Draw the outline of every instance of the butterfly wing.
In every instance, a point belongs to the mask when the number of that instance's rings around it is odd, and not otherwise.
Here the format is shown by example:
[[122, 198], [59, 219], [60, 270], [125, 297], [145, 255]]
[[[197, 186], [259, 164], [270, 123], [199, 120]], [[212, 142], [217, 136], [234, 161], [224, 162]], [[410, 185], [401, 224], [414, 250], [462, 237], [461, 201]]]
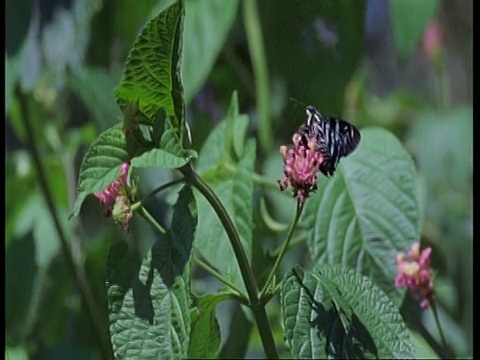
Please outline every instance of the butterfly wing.
[[307, 116], [307, 123], [301, 127], [302, 131], [302, 135], [315, 136], [317, 139], [318, 152], [319, 150], [324, 158], [320, 169], [325, 176], [333, 175], [341, 158], [347, 156], [355, 150], [361, 140], [361, 136], [359, 130], [355, 126], [344, 120], [337, 118], [322, 115], [314, 106], [307, 106], [306, 110]]
[[335, 119], [339, 122], [340, 132], [340, 141], [338, 141], [339, 149], [339, 154], [341, 157], [345, 157], [354, 151], [357, 147], [361, 139], [361, 136], [359, 131], [356, 127], [344, 120], [340, 119]]

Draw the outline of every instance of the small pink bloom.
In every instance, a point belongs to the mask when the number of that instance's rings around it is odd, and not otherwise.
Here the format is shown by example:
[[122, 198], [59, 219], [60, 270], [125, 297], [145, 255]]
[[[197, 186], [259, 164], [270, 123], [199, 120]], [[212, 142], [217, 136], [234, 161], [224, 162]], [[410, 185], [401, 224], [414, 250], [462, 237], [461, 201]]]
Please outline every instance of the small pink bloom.
[[120, 170], [120, 174], [118, 178], [105, 189], [101, 191], [94, 193], [95, 197], [97, 197], [103, 205], [104, 204], [114, 202], [116, 197], [118, 196], [120, 190], [126, 186], [129, 167], [129, 163], [127, 161], [121, 165]]
[[431, 248], [429, 247], [421, 251], [420, 250], [420, 244], [417, 242], [410, 247], [406, 258], [403, 252], [398, 253], [396, 258], [397, 268], [397, 276], [395, 280], [395, 286], [398, 288], [406, 286], [408, 287], [415, 298], [420, 301], [420, 306], [423, 308], [427, 308], [434, 299], [433, 278], [433, 274], [430, 265]]
[[441, 25], [438, 20], [434, 20], [428, 24], [424, 32], [423, 37], [423, 48], [426, 55], [431, 60], [437, 57], [442, 45], [442, 32]]
[[284, 173], [285, 177], [278, 181], [281, 192], [285, 190], [290, 186], [293, 188], [294, 196], [298, 197], [298, 199], [302, 204], [313, 190], [314, 192], [317, 188], [316, 181], [320, 166], [323, 160], [321, 153], [316, 151], [317, 145], [314, 138], [309, 141], [306, 147], [301, 141], [301, 135], [295, 133], [292, 139], [294, 147], [289, 149], [285, 146], [280, 146], [280, 153], [282, 154], [284, 165]]
[[94, 196], [98, 198], [103, 205], [104, 209], [104, 216], [109, 218], [112, 214], [112, 210], [117, 198], [121, 195], [126, 193], [127, 179], [129, 168], [129, 162], [124, 162], [120, 167], [120, 174], [118, 178], [113, 182], [105, 189], [101, 191], [94, 193]]

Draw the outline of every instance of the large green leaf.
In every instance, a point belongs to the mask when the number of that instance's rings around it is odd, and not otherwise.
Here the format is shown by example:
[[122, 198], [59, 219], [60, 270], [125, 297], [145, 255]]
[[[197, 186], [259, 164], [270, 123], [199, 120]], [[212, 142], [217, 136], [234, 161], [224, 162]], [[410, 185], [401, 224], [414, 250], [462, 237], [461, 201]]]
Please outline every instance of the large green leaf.
[[180, 76], [180, 60], [181, 56], [184, 8], [183, 1], [179, 1], [166, 9], [146, 25], [136, 40], [127, 60], [121, 82], [115, 90], [115, 95], [121, 108], [130, 105], [138, 105], [140, 112], [146, 116], [153, 125], [157, 112], [162, 109], [172, 118], [172, 123], [178, 134], [182, 139], [184, 128], [184, 114], [183, 91]]
[[113, 90], [118, 82], [118, 77], [113, 76], [101, 69], [84, 67], [80, 71], [74, 72], [68, 76], [69, 84], [76, 93], [83, 101], [96, 124], [98, 129], [103, 131], [119, 122], [120, 116], [120, 112], [115, 103], [115, 98], [113, 94]]
[[188, 352], [188, 358], [214, 358], [219, 349], [221, 338], [220, 326], [216, 317], [216, 307], [219, 302], [230, 299], [232, 294], [224, 293], [220, 293], [218, 294], [211, 294], [199, 297], [197, 300], [197, 304], [191, 315], [192, 320], [191, 325], [190, 342]]
[[[222, 202], [234, 222], [241, 239], [247, 257], [251, 260], [252, 252], [252, 228], [253, 224], [252, 213], [253, 182], [252, 178], [255, 158], [255, 144], [252, 139], [244, 149], [245, 136], [248, 125], [248, 117], [238, 113], [238, 105], [237, 94], [233, 92], [230, 108], [226, 118], [211, 132], [200, 153], [197, 170], [208, 183]], [[196, 193], [199, 210], [199, 221], [196, 244], [199, 250], [208, 261], [223, 273], [229, 275], [238, 286], [244, 287], [237, 262], [226, 233], [217, 216], [209, 204], [202, 195]], [[223, 261], [227, 258], [233, 261]], [[237, 158], [241, 161], [236, 164]]]
[[352, 155], [341, 160], [340, 166], [334, 176], [328, 179], [322, 176], [318, 180], [319, 191], [308, 199], [305, 206], [303, 223], [308, 230], [308, 244], [312, 259], [316, 263], [340, 264], [355, 269], [359, 272], [370, 277], [374, 283], [385, 291], [397, 305], [401, 300], [402, 291], [394, 288], [394, 278], [396, 274], [395, 256], [398, 251], [405, 251], [412, 242], [420, 240], [419, 213], [416, 194], [416, 174], [413, 161], [401, 144], [390, 132], [376, 127], [362, 130], [362, 139], [358, 148]]
[[197, 212], [191, 188], [186, 186], [181, 191], [172, 216], [171, 229], [159, 238], [145, 257], [139, 270], [132, 275], [132, 261], [126, 250], [116, 247], [109, 258], [107, 266], [107, 281], [110, 316], [110, 330], [112, 343], [115, 355], [120, 358], [149, 358], [158, 359], [187, 358], [190, 329], [190, 292], [189, 285], [191, 249], [197, 220]]
[[95, 192], [103, 190], [119, 176], [121, 164], [142, 153], [147, 149], [147, 145], [143, 138], [139, 137], [139, 133], [131, 133], [127, 138], [124, 133], [121, 124], [117, 124], [103, 133], [93, 142], [84, 158], [80, 170], [78, 186], [78, 193], [72, 214], [72, 216], [77, 215], [86, 196]]
[[231, 358], [245, 358], [253, 327], [253, 323], [247, 316], [241, 305], [237, 303], [234, 306], [228, 331], [228, 336], [224, 343], [220, 352], [218, 358], [222, 359]]
[[353, 271], [336, 266], [322, 265], [309, 272], [304, 272], [298, 265], [288, 273], [282, 285], [281, 296], [283, 323], [287, 343], [296, 358], [374, 358], [378, 359], [395, 358], [413, 358], [414, 348], [405, 325], [398, 310], [385, 293], [370, 282], [368, 278]]
[[461, 106], [448, 112], [428, 111], [418, 115], [410, 132], [411, 142], [419, 168], [423, 173], [431, 191], [441, 193], [450, 189], [461, 192], [466, 192], [470, 187], [470, 183], [473, 172], [473, 111], [471, 107]]
[[416, 357], [418, 359], [440, 359], [440, 357], [436, 353], [426, 341], [420, 334], [409, 329], [410, 336], [412, 340], [415, 347]]
[[244, 149], [245, 139], [249, 121], [248, 116], [244, 114], [239, 114], [238, 97], [237, 93], [233, 92], [229, 109], [226, 118], [222, 122], [217, 125], [209, 135], [201, 150], [201, 154], [196, 167], [198, 172], [204, 176], [208, 176], [208, 174], [212, 173], [217, 176], [216, 172], [222, 168], [225, 163], [231, 162], [242, 157]]
[[[253, 221], [252, 217], [253, 195], [253, 183], [252, 178], [255, 156], [255, 143], [253, 139], [246, 144], [244, 156], [234, 171], [225, 177], [220, 175], [208, 178], [208, 183], [225, 207], [232, 219], [239, 234], [247, 258], [251, 260], [252, 252], [252, 233]], [[196, 246], [200, 252], [207, 260], [211, 264], [223, 273], [228, 275], [238, 287], [244, 288], [238, 264], [229, 240], [223, 226], [211, 206], [201, 194], [196, 193], [199, 210], [199, 221], [196, 242]]]
[[165, 122], [165, 126], [159, 142], [160, 148], [153, 149], [144, 153], [138, 157], [133, 159], [131, 163], [132, 167], [159, 167], [171, 169], [182, 167], [192, 159], [197, 157], [197, 153], [193, 150], [190, 149], [186, 150], [182, 148], [179, 138], [168, 119]]
[[393, 33], [395, 38], [398, 53], [401, 57], [406, 58], [413, 52], [421, 39], [426, 26], [432, 19], [436, 13], [438, 4], [438, 0], [424, 0], [420, 1], [410, 0], [395, 0], [390, 3]]
[[186, 8], [184, 38], [184, 58], [182, 62], [182, 76], [184, 84], [185, 94], [185, 98], [187, 103], [192, 99], [201, 87], [207, 78], [211, 70], [232, 26], [236, 16], [238, 5], [238, 0], [212, 0], [208, 1], [198, 0], [190, 0], [186, 2]]

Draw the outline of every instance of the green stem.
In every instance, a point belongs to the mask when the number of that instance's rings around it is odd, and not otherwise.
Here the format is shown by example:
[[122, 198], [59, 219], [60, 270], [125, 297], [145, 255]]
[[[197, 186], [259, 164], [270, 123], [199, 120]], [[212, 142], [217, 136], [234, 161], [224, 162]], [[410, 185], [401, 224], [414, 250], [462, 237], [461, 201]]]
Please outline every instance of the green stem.
[[250, 70], [234, 51], [232, 46], [228, 41], [224, 47], [222, 51], [224, 55], [226, 60], [233, 69], [235, 69], [235, 75], [238, 77], [239, 81], [244, 87], [247, 94], [254, 94], [255, 90], [253, 84], [253, 77]]
[[40, 187], [53, 220], [54, 224], [61, 246], [62, 252], [66, 259], [71, 272], [78, 286], [82, 301], [87, 311], [88, 317], [93, 327], [92, 330], [95, 334], [95, 338], [98, 342], [104, 358], [107, 359], [112, 357], [110, 344], [106, 330], [101, 322], [101, 317], [99, 309], [92, 292], [86, 279], [85, 270], [78, 261], [79, 257], [75, 257], [71, 247], [68, 242], [57, 213], [56, 208], [39, 154], [39, 150], [31, 123], [26, 97], [17, 86], [16, 95], [19, 100], [22, 117], [27, 137], [27, 142], [30, 154], [33, 160], [38, 177]]
[[[298, 236], [294, 238], [290, 242], [288, 246], [287, 251], [296, 246], [306, 241], [306, 235], [307, 234], [303, 233]], [[274, 250], [270, 252], [271, 256], [277, 256], [282, 251], [283, 245], [282, 247], [274, 249]]]
[[446, 110], [450, 107], [450, 91], [449, 86], [448, 73], [444, 64], [444, 57], [441, 53], [437, 58], [433, 59], [433, 64], [435, 73], [437, 93], [438, 102], [441, 109]]
[[253, 69], [254, 74], [257, 104], [259, 116], [259, 129], [260, 145], [265, 152], [269, 151], [273, 145], [269, 106], [269, 86], [267, 66], [261, 28], [256, 0], [243, 0], [243, 14], [244, 22]]
[[[140, 208], [140, 215], [152, 225], [159, 233], [164, 234], [166, 233], [166, 231], [156, 220], [146, 209], [146, 208], [141, 205], [140, 204], [139, 210]], [[132, 207], [133, 210], [133, 208], [136, 204]]]
[[241, 242], [240, 238], [233, 222], [221, 201], [205, 181], [199, 176], [189, 164], [179, 169], [189, 181], [194, 186], [198, 189], [210, 204], [216, 213], [225, 229], [236, 257], [247, 292], [251, 307], [259, 332], [264, 350], [268, 359], [277, 359], [278, 355], [264, 305], [259, 303], [258, 288], [256, 280]]
[[430, 304], [434, 315], [435, 320], [440, 336], [444, 349], [446, 350], [448, 349], [447, 346], [442, 328], [439, 319], [436, 305], [437, 304], [433, 301], [432, 300]]
[[290, 241], [292, 237], [293, 232], [297, 224], [303, 209], [303, 204], [297, 201], [296, 213], [293, 221], [288, 232], [279, 254], [270, 273], [260, 294], [259, 298], [264, 300], [264, 297], [271, 282], [276, 273], [277, 270], [289, 246]]
[[148, 199], [152, 197], [158, 193], [166, 189], [179, 183], [181, 183], [185, 181], [184, 177], [180, 179], [174, 180], [160, 186], [155, 189], [145, 197], [141, 200], [141, 203], [145, 203]]
[[[255, 173], [253, 173], [253, 182], [258, 185], [264, 186], [278, 191], [279, 187], [278, 182], [270, 179], [262, 175]], [[228, 171], [232, 172], [232, 173], [236, 171], [236, 166], [233, 164], [228, 162], [224, 162], [222, 166]]]
[[249, 304], [248, 303], [248, 299], [244, 293], [234, 284], [218, 272], [212, 267], [210, 265], [199, 258], [195, 256], [194, 261], [206, 271], [223, 283], [235, 292], [235, 296], [239, 297], [244, 299], [243, 303]]

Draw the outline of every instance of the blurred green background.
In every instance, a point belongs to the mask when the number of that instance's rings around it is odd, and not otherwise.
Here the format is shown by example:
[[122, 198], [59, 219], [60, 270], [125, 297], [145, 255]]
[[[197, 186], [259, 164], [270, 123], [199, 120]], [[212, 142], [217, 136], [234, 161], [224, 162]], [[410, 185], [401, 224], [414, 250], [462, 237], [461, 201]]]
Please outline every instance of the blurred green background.
[[[416, 162], [418, 173], [418, 194], [422, 210], [422, 243], [432, 247], [440, 311], [445, 333], [456, 357], [472, 356], [473, 328], [473, 217], [472, 212], [473, 128], [472, 1], [400, 0], [325, 0], [321, 1], [235, 0], [186, 0], [186, 11], [182, 73], [187, 105], [187, 119], [192, 131], [194, 148], [198, 150], [213, 127], [225, 116], [233, 90], [238, 91], [241, 112], [250, 115], [249, 135], [260, 137], [256, 171], [274, 180], [282, 177], [278, 145], [289, 143], [292, 134], [305, 119], [304, 108], [288, 98], [316, 106], [325, 114], [344, 118], [359, 127], [382, 126], [398, 136]], [[101, 217], [101, 208], [94, 198], [87, 199], [78, 218], [68, 220], [76, 194], [77, 175], [85, 151], [98, 134], [119, 121], [120, 114], [112, 91], [120, 80], [127, 54], [143, 25], [172, 1], [80, 0], [6, 0], [5, 100], [6, 262], [6, 356], [10, 359], [39, 358], [99, 359], [106, 356], [91, 323], [60, 240], [64, 238], [92, 291], [103, 333], [108, 338], [108, 313], [104, 281], [105, 261], [110, 243], [131, 237], [137, 239], [140, 254], [155, 240], [149, 227], [140, 219], [135, 219], [129, 236]], [[235, 348], [238, 356], [257, 357], [263, 354], [257, 333], [233, 343], [228, 337], [230, 327], [250, 327], [231, 302], [220, 304], [218, 314], [226, 347]], [[416, 343], [425, 342], [434, 349], [439, 339], [431, 312], [422, 313], [407, 297], [401, 311], [416, 335]], [[274, 191], [266, 194], [271, 217], [287, 223], [294, 211]], [[173, 177], [168, 171], [142, 170], [140, 192], [145, 193]], [[197, 292], [218, 290], [218, 284], [198, 271], [193, 285]], [[278, 343], [283, 344], [278, 303], [268, 306]], [[306, 245], [289, 252], [284, 266], [305, 262]], [[282, 238], [258, 224], [255, 237], [274, 244]], [[170, 199], [158, 196], [154, 212], [160, 218], [168, 217]], [[40, 159], [48, 190], [40, 182], [32, 152]], [[32, 128], [33, 140], [25, 126], [25, 108]], [[241, 346], [243, 340], [250, 342], [247, 354]]]

